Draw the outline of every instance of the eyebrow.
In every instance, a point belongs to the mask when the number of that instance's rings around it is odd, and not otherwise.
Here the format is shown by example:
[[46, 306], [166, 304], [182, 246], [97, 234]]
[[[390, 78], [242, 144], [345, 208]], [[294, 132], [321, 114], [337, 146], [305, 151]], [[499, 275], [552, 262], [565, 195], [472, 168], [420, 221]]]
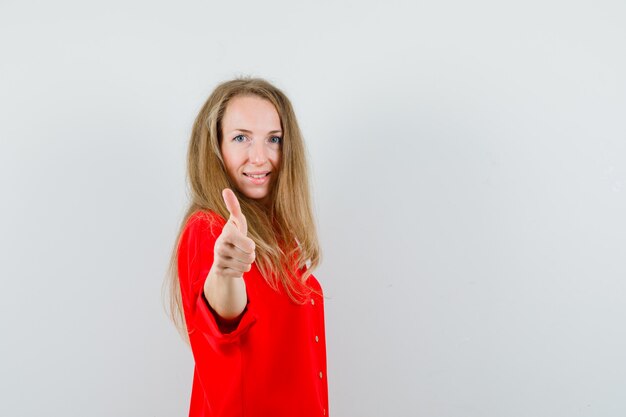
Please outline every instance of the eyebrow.
[[[244, 129], [235, 129], [229, 133], [232, 133], [236, 131], [244, 132], [245, 133], [252, 134], [252, 132], [248, 130]], [[275, 130], [268, 132], [268, 134], [282, 133], [282, 131], [280, 130]]]

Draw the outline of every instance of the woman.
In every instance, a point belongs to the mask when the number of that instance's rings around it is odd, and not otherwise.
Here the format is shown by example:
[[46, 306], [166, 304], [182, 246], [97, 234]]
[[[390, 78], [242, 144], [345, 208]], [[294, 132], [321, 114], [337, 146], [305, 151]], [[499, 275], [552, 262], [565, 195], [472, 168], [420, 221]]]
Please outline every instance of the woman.
[[229, 80], [217, 86], [204, 105], [195, 121], [188, 150], [188, 178], [191, 190], [191, 203], [183, 221], [172, 258], [170, 288], [172, 316], [179, 329], [188, 338], [195, 361], [195, 366], [189, 416], [273, 416], [328, 416], [324, 319], [322, 289], [311, 272], [319, 263], [320, 252], [312, 213], [303, 140], [290, 101], [281, 91], [262, 78]]

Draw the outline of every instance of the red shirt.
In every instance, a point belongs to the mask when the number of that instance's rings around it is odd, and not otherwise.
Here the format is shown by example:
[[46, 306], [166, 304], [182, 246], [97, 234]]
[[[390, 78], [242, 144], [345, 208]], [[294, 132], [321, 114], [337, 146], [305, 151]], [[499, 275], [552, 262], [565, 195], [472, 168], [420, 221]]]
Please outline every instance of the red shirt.
[[[213, 212], [198, 211], [191, 216], [183, 231], [179, 245], [178, 268], [183, 308], [195, 364], [189, 417], [282, 417], [328, 416], [328, 402], [323, 297], [313, 292], [303, 305], [293, 302], [285, 293], [279, 283], [279, 292], [268, 285], [255, 264], [243, 277], [246, 284], [248, 304], [235, 328], [226, 330], [216, 318], [203, 293], [204, 282], [213, 262], [215, 240], [221, 233], [225, 220]], [[319, 282], [311, 274], [306, 284], [322, 294]]]

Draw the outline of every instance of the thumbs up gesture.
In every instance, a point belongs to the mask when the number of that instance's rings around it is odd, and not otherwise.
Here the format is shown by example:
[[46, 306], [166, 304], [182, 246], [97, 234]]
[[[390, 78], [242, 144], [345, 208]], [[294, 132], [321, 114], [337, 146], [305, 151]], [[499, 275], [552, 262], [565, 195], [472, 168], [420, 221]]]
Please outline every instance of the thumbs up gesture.
[[204, 294], [209, 304], [220, 317], [227, 320], [233, 320], [240, 316], [246, 307], [247, 301], [246, 285], [242, 275], [249, 271], [255, 259], [255, 242], [247, 236], [247, 221], [241, 210], [240, 205], [233, 191], [225, 188], [222, 193], [223, 198], [230, 215], [214, 245], [214, 260], [204, 284]]
[[236, 196], [232, 190], [225, 188], [222, 193], [223, 198], [230, 216], [215, 244], [214, 251], [214, 261], [212, 269], [215, 269], [215, 273], [221, 277], [242, 278], [244, 273], [250, 271], [251, 266], [255, 259], [255, 246], [254, 241], [247, 236], [247, 221], [241, 210], [239, 202]]

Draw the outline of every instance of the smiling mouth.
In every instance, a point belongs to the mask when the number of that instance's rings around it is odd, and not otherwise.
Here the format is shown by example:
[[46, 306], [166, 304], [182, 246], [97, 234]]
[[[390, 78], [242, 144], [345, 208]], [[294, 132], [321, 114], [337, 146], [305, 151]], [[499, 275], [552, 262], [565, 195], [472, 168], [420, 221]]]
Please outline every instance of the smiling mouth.
[[245, 176], [256, 179], [261, 179], [266, 177], [270, 175], [271, 172], [269, 172], [262, 174], [258, 174], [244, 173]]

